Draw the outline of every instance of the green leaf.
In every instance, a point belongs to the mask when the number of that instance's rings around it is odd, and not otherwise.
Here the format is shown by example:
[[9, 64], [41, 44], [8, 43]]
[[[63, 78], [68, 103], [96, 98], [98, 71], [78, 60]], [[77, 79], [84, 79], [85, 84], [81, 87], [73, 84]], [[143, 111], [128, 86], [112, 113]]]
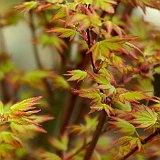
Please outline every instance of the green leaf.
[[41, 152], [36, 156], [39, 157], [43, 160], [61, 160], [61, 158], [55, 154], [50, 152], [42, 152], [41, 154]]
[[128, 101], [125, 101], [125, 103], [123, 103], [119, 101], [115, 101], [114, 103], [113, 101], [113, 106], [123, 111], [131, 111], [132, 110], [131, 105]]
[[144, 106], [141, 106], [137, 112], [133, 113], [132, 114], [134, 118], [132, 121], [132, 123], [134, 123], [138, 125], [137, 127], [140, 128], [144, 128], [148, 129], [149, 128], [153, 128], [157, 123], [158, 118], [158, 114], [148, 107]]
[[123, 72], [124, 71], [124, 67], [125, 69], [126, 67], [124, 59], [120, 58], [122, 57], [116, 56], [116, 55], [112, 53], [110, 57], [111, 62], [113, 65], [118, 71]]
[[86, 116], [85, 119], [85, 124], [75, 125], [71, 125], [73, 126], [69, 127], [71, 130], [71, 132], [82, 134], [85, 133], [89, 133], [90, 131], [94, 131], [96, 127], [97, 123], [97, 118], [93, 117], [95, 118], [93, 118]]
[[160, 74], [160, 67], [157, 67], [154, 69], [155, 73]]
[[112, 14], [114, 13], [114, 10], [113, 3], [114, 5], [118, 3], [117, 2], [113, 0], [94, 0], [93, 3], [93, 4], [96, 10], [97, 9], [102, 9], [102, 10]]
[[104, 60], [105, 58], [109, 58], [111, 52], [114, 51], [118, 51], [122, 50], [122, 47], [124, 46], [122, 46], [124, 39], [120, 40], [122, 39], [115, 38], [111, 38], [111, 39], [101, 41], [96, 43], [91, 47], [87, 53], [88, 53], [92, 52], [94, 64], [98, 59]]
[[26, 13], [33, 9], [34, 9], [38, 6], [38, 2], [34, 1], [29, 1], [31, 2], [25, 2], [16, 6], [15, 8], [19, 10], [22, 10], [22, 12]]
[[11, 159], [12, 156], [9, 154], [7, 153], [11, 153], [15, 148], [14, 149], [13, 145], [7, 144], [0, 144], [0, 157], [6, 157], [4, 158], [8, 159], [6, 158]]
[[56, 13], [51, 19], [50, 22], [51, 20], [51, 22], [65, 17], [66, 15], [66, 9], [62, 7], [62, 8], [59, 9]]
[[74, 91], [74, 92], [79, 94], [80, 97], [87, 98], [91, 100], [93, 101], [91, 102], [100, 102], [102, 100], [103, 94], [98, 91], [100, 90], [96, 89], [82, 89], [78, 90]]
[[73, 71], [68, 71], [69, 74], [66, 74], [64, 75], [71, 76], [68, 80], [69, 81], [78, 81], [78, 82], [86, 78], [87, 76], [87, 72], [80, 70], [71, 70]]
[[43, 89], [43, 81], [42, 81], [43, 79], [48, 77], [50, 73], [46, 71], [38, 70], [33, 70], [35, 71], [30, 71], [26, 73], [21, 77], [20, 78], [21, 82], [27, 84], [32, 87], [35, 88]]
[[63, 135], [60, 139], [59, 141], [57, 138], [51, 137], [49, 140], [50, 144], [55, 148], [62, 151], [66, 151], [68, 147], [68, 139], [66, 135]]
[[119, 95], [119, 101], [122, 101], [120, 102], [125, 103], [125, 101], [134, 102], [135, 102], [146, 99], [149, 97], [144, 94], [144, 93], [136, 91], [132, 91], [130, 92], [126, 92]]
[[70, 87], [70, 86], [65, 78], [59, 75], [54, 74], [52, 77], [54, 77], [52, 79], [54, 87], [57, 88], [69, 89]]
[[51, 36], [47, 34], [43, 34], [38, 38], [38, 42], [43, 45], [45, 46], [50, 45], [54, 47], [60, 52], [62, 53], [64, 50], [64, 49], [66, 46], [65, 41], [64, 43], [63, 39], [60, 38], [54, 35], [55, 36]]
[[12, 132], [4, 131], [0, 133], [0, 144], [9, 144], [13, 145], [13, 146], [18, 148], [21, 147], [22, 147], [22, 143], [20, 139], [13, 134]]
[[70, 38], [71, 41], [73, 38], [74, 38], [76, 34], [76, 30], [67, 28], [54, 28], [47, 31], [48, 32], [53, 32], [58, 34], [60, 38]]
[[75, 0], [76, 3], [84, 4], [88, 5], [93, 3], [93, 0]]
[[40, 96], [38, 97], [31, 98], [21, 101], [22, 102], [17, 102], [17, 103], [11, 106], [11, 110], [14, 112], [20, 110], [21, 111], [25, 111], [35, 108], [34, 105], [39, 104], [37, 101], [38, 100], [42, 97]]
[[125, 120], [119, 118], [113, 117], [111, 118], [116, 121], [110, 122], [109, 123], [117, 127], [117, 128], [121, 128], [118, 130], [117, 131], [117, 132], [126, 133], [128, 135], [133, 135], [136, 131], [135, 127], [131, 124]]
[[129, 146], [129, 148], [132, 148], [138, 146], [138, 148], [139, 152], [142, 148], [142, 145], [140, 139], [136, 137], [127, 136], [123, 136], [125, 137], [122, 137], [115, 141], [115, 143], [120, 142], [121, 144], [121, 146]]

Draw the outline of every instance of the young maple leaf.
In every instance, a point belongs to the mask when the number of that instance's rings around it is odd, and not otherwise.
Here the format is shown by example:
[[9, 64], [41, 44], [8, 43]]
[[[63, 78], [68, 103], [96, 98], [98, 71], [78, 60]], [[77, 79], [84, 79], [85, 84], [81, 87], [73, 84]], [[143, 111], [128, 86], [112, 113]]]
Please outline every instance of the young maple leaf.
[[68, 80], [69, 81], [78, 81], [78, 82], [86, 78], [87, 76], [87, 72], [80, 70], [71, 70], [73, 71], [68, 71], [69, 74], [66, 74], [64, 75], [71, 76]]
[[11, 109], [13, 113], [16, 111], [28, 111], [32, 109], [34, 109], [36, 104], [40, 104], [36, 101], [42, 98], [41, 96], [38, 97], [31, 98], [21, 101], [22, 102], [17, 102], [17, 103], [11, 106]]
[[64, 135], [60, 137], [60, 140], [56, 138], [52, 137], [49, 138], [49, 141], [52, 146], [57, 149], [62, 151], [66, 151], [68, 147], [68, 139], [67, 135], [64, 134]]
[[136, 91], [129, 91], [124, 93], [123, 93], [119, 95], [119, 101], [122, 101], [120, 102], [125, 103], [125, 101], [132, 102], [136, 102], [142, 100], [150, 98], [142, 92]]
[[20, 139], [13, 134], [12, 132], [6, 131], [2, 131], [0, 134], [0, 144], [9, 144], [17, 148], [18, 148], [22, 147], [22, 143]]
[[106, 104], [98, 103], [95, 104], [90, 107], [92, 110], [100, 111], [105, 110], [105, 111], [109, 117], [111, 113], [114, 114], [114, 109], [110, 106]]
[[71, 41], [75, 36], [76, 34], [76, 30], [68, 28], [55, 28], [47, 30], [47, 32], [53, 32], [58, 34], [60, 38], [70, 38]]
[[90, 88], [92, 89], [85, 89], [75, 90], [74, 93], [78, 93], [80, 97], [86, 98], [92, 100], [92, 102], [101, 102], [102, 99], [104, 95], [103, 96], [103, 92], [102, 94], [98, 89], [94, 89]]
[[97, 60], [101, 59], [103, 60], [107, 58], [111, 58], [110, 57], [111, 52], [123, 52], [121, 51], [125, 52], [129, 52], [127, 51], [131, 49], [126, 48], [126, 42], [130, 41], [135, 40], [136, 37], [120, 37], [116, 36], [105, 40], [100, 41], [96, 43], [89, 49], [87, 53], [88, 53], [92, 52], [93, 58], [93, 60], [94, 64]]
[[137, 128], [145, 128], [147, 129], [152, 128], [157, 124], [158, 118], [158, 113], [157, 113], [148, 107], [146, 106], [141, 106], [137, 112], [133, 113], [132, 114], [132, 115], [134, 118], [131, 122], [135, 124], [137, 124]]
[[114, 120], [116, 120], [112, 122], [108, 122], [118, 128], [121, 128], [115, 132], [127, 133], [125, 134], [129, 135], [133, 135], [136, 131], [135, 127], [127, 121], [119, 118], [114, 117], [110, 117]]
[[15, 7], [15, 9], [20, 10], [22, 10], [22, 12], [26, 13], [33, 9], [34, 9], [38, 6], [38, 2], [34, 1], [29, 1], [31, 2], [25, 2], [20, 4]]
[[94, 0], [93, 3], [94, 8], [97, 9], [101, 9], [106, 12], [113, 14], [114, 13], [114, 9], [113, 5], [116, 5], [118, 3], [114, 0]]
[[61, 158], [57, 155], [53, 153], [45, 151], [41, 151], [43, 152], [39, 152], [35, 154], [35, 156], [40, 158], [40, 160], [61, 160]]
[[77, 27], [79, 31], [85, 30], [89, 27], [91, 22], [90, 21], [89, 17], [88, 16], [84, 14], [77, 13], [68, 17], [68, 20], [66, 25], [69, 26], [78, 25], [78, 27]]
[[71, 130], [71, 132], [81, 134], [85, 133], [89, 133], [91, 131], [95, 130], [97, 123], [97, 118], [95, 117], [96, 118], [91, 118], [87, 116], [85, 118], [85, 124], [75, 125], [73, 125], [69, 127]]
[[57, 88], [69, 89], [70, 87], [69, 83], [67, 81], [63, 76], [57, 74], [53, 74], [55, 75], [52, 75], [52, 79], [54, 87]]
[[115, 141], [114, 143], [119, 143], [117, 142], [121, 143], [121, 146], [129, 146], [129, 148], [131, 148], [137, 146], [138, 146], [138, 148], [139, 152], [142, 148], [141, 140], [139, 138], [130, 136], [125, 136], [123, 137], [122, 137]]

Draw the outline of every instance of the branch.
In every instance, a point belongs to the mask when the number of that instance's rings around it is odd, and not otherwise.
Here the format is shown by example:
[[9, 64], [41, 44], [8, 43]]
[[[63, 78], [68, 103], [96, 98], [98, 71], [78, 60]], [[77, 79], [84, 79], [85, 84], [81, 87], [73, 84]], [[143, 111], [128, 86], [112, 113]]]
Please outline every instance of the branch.
[[[89, 160], [91, 157], [95, 147], [97, 143], [101, 133], [101, 131], [105, 122], [106, 117], [106, 113], [103, 109], [103, 112], [102, 110], [99, 116], [98, 124], [95, 131], [90, 144], [88, 148], [87, 149], [84, 159], [85, 160]], [[92, 66], [94, 73], [98, 73], [98, 70], [95, 65], [93, 61], [93, 57], [92, 52], [90, 56]], [[91, 45], [91, 41], [90, 32], [88, 28], [87, 33], [88, 43], [87, 41], [89, 48]], [[99, 91], [103, 92], [102, 90]]]
[[106, 116], [106, 112], [103, 110], [99, 116], [98, 124], [95, 132], [94, 133], [92, 140], [88, 148], [87, 149], [86, 154], [84, 158], [84, 160], [89, 160], [91, 157], [95, 147], [101, 134], [101, 131], [105, 122]]
[[[45, 87], [49, 103], [50, 103], [51, 106], [53, 102], [53, 93], [51, 88], [52, 88], [50, 84], [47, 80], [48, 79], [43, 79], [43, 83]], [[33, 44], [33, 48], [36, 62], [37, 63], [37, 67], [40, 69], [43, 69], [43, 67], [41, 63], [41, 60], [40, 60], [38, 48], [36, 44]], [[36, 36], [36, 28], [34, 24], [33, 13], [31, 12], [29, 12], [30, 22], [30, 27], [32, 34], [32, 39], [34, 40]]]
[[62, 124], [60, 131], [61, 135], [63, 135], [67, 126], [68, 125], [72, 115], [76, 101], [78, 96], [74, 94], [72, 94], [70, 100], [69, 104], [67, 108], [67, 112], [66, 110], [67, 113], [66, 113], [63, 121]]
[[[160, 128], [158, 128], [155, 132], [150, 135], [143, 140], [141, 140], [141, 144], [144, 145], [150, 141], [152, 141], [152, 139], [160, 133]], [[118, 160], [125, 160], [129, 158], [131, 156], [138, 150], [138, 146], [135, 146], [132, 150], [128, 152], [125, 156]]]

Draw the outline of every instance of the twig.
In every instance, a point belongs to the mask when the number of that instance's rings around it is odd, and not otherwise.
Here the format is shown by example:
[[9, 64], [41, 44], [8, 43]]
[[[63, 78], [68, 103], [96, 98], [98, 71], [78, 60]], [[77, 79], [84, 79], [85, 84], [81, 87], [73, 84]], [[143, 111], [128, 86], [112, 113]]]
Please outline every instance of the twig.
[[[158, 128], [155, 132], [150, 135], [143, 140], [141, 140], [141, 144], [143, 145], [149, 142], [150, 141], [156, 136], [160, 133], [160, 128]], [[129, 158], [131, 156], [138, 150], [138, 146], [136, 146], [128, 152], [125, 156], [118, 160], [125, 160]]]
[[[36, 34], [36, 29], [34, 23], [33, 14], [31, 10], [29, 13], [30, 23], [30, 27], [32, 34], [32, 40], [35, 40]], [[38, 45], [33, 45], [34, 54], [37, 65], [39, 69], [43, 69], [43, 67], [41, 63], [40, 57], [39, 56], [39, 52], [37, 46]]]

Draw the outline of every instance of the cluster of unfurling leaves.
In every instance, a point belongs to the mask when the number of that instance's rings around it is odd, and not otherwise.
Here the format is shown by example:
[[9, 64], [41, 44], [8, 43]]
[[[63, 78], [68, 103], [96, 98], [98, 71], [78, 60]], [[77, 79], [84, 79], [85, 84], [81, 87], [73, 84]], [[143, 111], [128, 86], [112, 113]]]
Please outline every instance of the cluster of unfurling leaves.
[[[16, 156], [16, 151], [25, 148], [24, 143], [26, 140], [26, 136], [31, 138], [34, 134], [33, 130], [34, 131], [45, 133], [46, 131], [41, 127], [40, 123], [52, 119], [52, 117], [45, 115], [42, 116], [34, 115], [40, 111], [35, 105], [39, 104], [37, 101], [42, 97], [35, 97], [33, 98], [27, 99], [20, 102], [18, 102], [14, 104], [13, 105], [9, 103], [5, 105], [4, 106], [2, 102], [0, 102], [0, 150], [1, 148], [0, 154], [0, 158], [3, 159], [14, 159], [17, 155]], [[25, 153], [23, 154], [27, 154], [27, 152]]]
[[[160, 0], [74, 0], [70, 1], [62, 0], [37, 0], [33, 1], [26, 1], [17, 5], [15, 9], [20, 12], [24, 13], [33, 33], [32, 37], [34, 42], [36, 58], [38, 54], [37, 45], [54, 48], [61, 59], [61, 65], [57, 71], [48, 70], [41, 64], [37, 58], [38, 69], [31, 71], [24, 71], [16, 68], [9, 58], [3, 55], [0, 59], [3, 63], [0, 64], [0, 80], [4, 94], [6, 84], [9, 88], [9, 95], [4, 95], [2, 99], [8, 99], [8, 96], [13, 100], [17, 101], [16, 97], [29, 97], [24, 91], [29, 90], [29, 96], [42, 95], [47, 99], [41, 102], [44, 103], [44, 108], [56, 117], [56, 125], [49, 126], [49, 132], [52, 133], [57, 129], [58, 136], [45, 137], [44, 142], [49, 142], [54, 151], [45, 149], [50, 147], [41, 146], [33, 153], [26, 142], [28, 137], [34, 134], [33, 131], [46, 132], [40, 125], [41, 122], [52, 119], [47, 115], [41, 116], [36, 114], [41, 110], [35, 108], [40, 97], [30, 98], [14, 104], [8, 103], [4, 105], [0, 102], [0, 158], [7, 159], [20, 159], [20, 155], [24, 152], [30, 158], [34, 158], [38, 160], [67, 160], [82, 159], [87, 160], [91, 159], [95, 160], [112, 159], [122, 160], [134, 155], [138, 159], [152, 158], [152, 156], [160, 157], [158, 149], [160, 143], [158, 139], [154, 140], [158, 135], [160, 131], [160, 100], [155, 93], [156, 88], [153, 84], [156, 76], [160, 74], [160, 30], [152, 24], [146, 22], [142, 19], [133, 17], [131, 13], [134, 7], [140, 6], [145, 13], [146, 7], [151, 7], [156, 9], [160, 9]], [[57, 121], [63, 111], [64, 119]], [[7, 21], [3, 21], [3, 27], [8, 24]], [[36, 23], [32, 21], [34, 15]], [[62, 126], [57, 126], [62, 122]], [[19, 152], [20, 149], [25, 151]], [[27, 17], [31, 17], [28, 21]]]

